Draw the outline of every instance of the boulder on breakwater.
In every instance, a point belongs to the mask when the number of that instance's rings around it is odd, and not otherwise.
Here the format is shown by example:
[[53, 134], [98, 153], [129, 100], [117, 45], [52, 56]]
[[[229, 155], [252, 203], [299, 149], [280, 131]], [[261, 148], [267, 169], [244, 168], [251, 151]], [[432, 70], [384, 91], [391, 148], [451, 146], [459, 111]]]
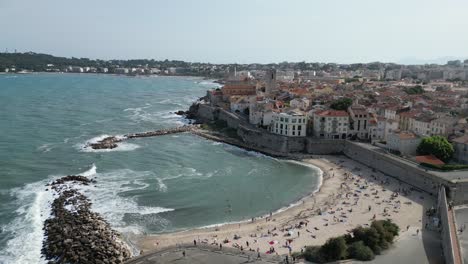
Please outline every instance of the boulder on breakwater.
[[120, 142], [124, 139], [121, 138], [118, 138], [114, 136], [109, 136], [111, 137], [107, 137], [95, 143], [90, 143], [89, 146], [93, 149], [112, 149], [117, 147], [118, 146], [116, 143]]
[[131, 257], [131, 251], [127, 245], [121, 240], [121, 235], [112, 229], [108, 223], [98, 214], [91, 211], [91, 203], [87, 197], [74, 188], [69, 183], [81, 184], [88, 185], [96, 182], [95, 180], [82, 176], [69, 175], [61, 178], [47, 185], [59, 196], [51, 203], [51, 217], [45, 221], [43, 229], [45, 234], [45, 238], [43, 242], [42, 253], [48, 263], [123, 263]]

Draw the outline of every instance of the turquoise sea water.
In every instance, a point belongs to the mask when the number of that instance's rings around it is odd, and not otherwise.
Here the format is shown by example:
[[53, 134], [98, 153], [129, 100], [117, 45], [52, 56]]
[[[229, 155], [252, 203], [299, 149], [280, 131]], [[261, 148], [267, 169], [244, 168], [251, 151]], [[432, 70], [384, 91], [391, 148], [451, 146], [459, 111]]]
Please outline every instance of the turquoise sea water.
[[186, 109], [196, 99], [205, 94], [206, 89], [216, 87], [213, 83], [198, 78], [172, 77], [132, 77], [83, 74], [30, 74], [26, 75], [0, 75], [0, 263], [41, 263], [40, 250], [43, 238], [42, 225], [49, 213], [49, 203], [53, 198], [44, 185], [55, 178], [71, 174], [79, 174], [97, 178], [98, 184], [81, 189], [93, 201], [93, 210], [102, 214], [114, 228], [125, 234], [158, 233], [248, 219], [286, 207], [304, 195], [316, 190], [320, 182], [320, 170], [293, 162], [275, 159], [227, 145], [209, 141], [187, 133], [151, 138], [145, 138], [126, 141], [114, 150], [94, 151], [83, 149], [83, 145], [106, 135], [119, 135], [181, 125], [186, 121], [172, 112]]

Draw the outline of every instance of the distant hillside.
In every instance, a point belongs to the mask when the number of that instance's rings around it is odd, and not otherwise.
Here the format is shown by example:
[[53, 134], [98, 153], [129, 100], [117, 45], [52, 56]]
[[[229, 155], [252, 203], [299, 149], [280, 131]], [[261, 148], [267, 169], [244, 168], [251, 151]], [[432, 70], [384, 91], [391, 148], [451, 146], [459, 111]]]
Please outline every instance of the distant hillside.
[[52, 56], [52, 55], [29, 52], [27, 53], [0, 53], [0, 69], [15, 67], [19, 69], [37, 71], [44, 71], [48, 68], [47, 65], [54, 65], [50, 67], [61, 69], [68, 66], [89, 67], [106, 67], [110, 68], [117, 67], [136, 67], [140, 66], [157, 67], [169, 68], [170, 67], [187, 67], [191, 64], [181, 61], [159, 61], [143, 59], [135, 60], [112, 60], [108, 61], [100, 60], [94, 60], [86, 58], [69, 58]]

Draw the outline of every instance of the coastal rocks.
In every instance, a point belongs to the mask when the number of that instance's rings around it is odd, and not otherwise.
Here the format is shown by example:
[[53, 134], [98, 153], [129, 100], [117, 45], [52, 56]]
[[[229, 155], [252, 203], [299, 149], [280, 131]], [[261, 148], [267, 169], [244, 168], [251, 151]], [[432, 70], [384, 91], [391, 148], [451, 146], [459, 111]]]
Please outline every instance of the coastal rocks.
[[187, 119], [197, 119], [198, 110], [199, 108], [199, 104], [197, 103], [192, 104], [189, 108], [189, 110], [185, 112], [187, 114], [185, 114]]
[[45, 221], [44, 226], [45, 240], [43, 241], [42, 254], [49, 263], [123, 263], [131, 257], [131, 252], [129, 248], [120, 238], [120, 234], [111, 229], [110, 225], [98, 214], [90, 210], [91, 206], [89, 199], [77, 190], [70, 186], [71, 183], [88, 185], [97, 181], [83, 176], [70, 175], [61, 178], [48, 185], [58, 196], [51, 204], [51, 217]]
[[89, 146], [93, 149], [112, 149], [117, 147], [118, 146], [116, 143], [123, 141], [123, 138], [119, 138], [114, 136], [109, 136], [111, 137], [107, 137], [95, 143], [90, 143]]
[[186, 111], [180, 110], [174, 113], [177, 115], [178, 115], [182, 116], [186, 114], [188, 112]]

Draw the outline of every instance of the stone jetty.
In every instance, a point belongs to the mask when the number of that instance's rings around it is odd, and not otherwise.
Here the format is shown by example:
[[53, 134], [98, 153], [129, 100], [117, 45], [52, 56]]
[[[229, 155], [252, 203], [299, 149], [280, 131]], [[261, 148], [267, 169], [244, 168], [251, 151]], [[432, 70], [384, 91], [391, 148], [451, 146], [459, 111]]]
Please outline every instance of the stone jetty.
[[83, 176], [75, 175], [70, 175], [61, 178], [47, 185], [49, 187], [47, 190], [55, 192], [55, 199], [51, 205], [51, 217], [45, 221], [44, 228], [45, 238], [43, 242], [42, 253], [45, 259], [50, 263], [123, 263], [131, 257], [131, 250], [121, 239], [120, 234], [111, 229], [110, 225], [98, 214], [90, 210], [91, 206], [89, 199], [72, 186], [79, 184], [87, 185], [95, 183], [95, 180]]
[[95, 143], [91, 143], [86, 146], [94, 149], [112, 149], [118, 147], [117, 143], [121, 142], [128, 139], [159, 136], [172, 134], [179, 133], [187, 132], [192, 130], [194, 126], [188, 125], [172, 128], [146, 132], [129, 134], [122, 136], [124, 137], [119, 137], [113, 136], [107, 137]]

